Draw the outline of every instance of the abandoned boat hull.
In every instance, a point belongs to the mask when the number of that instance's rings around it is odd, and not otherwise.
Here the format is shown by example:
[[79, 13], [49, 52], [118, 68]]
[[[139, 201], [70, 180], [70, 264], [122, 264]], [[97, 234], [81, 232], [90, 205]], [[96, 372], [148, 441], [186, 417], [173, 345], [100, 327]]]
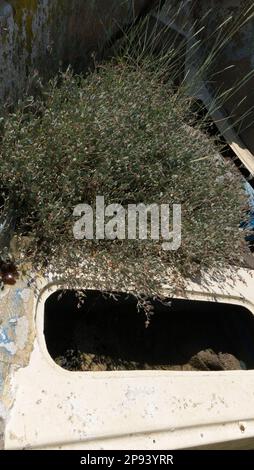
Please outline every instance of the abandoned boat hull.
[[[195, 372], [148, 370], [84, 372], [71, 372], [58, 366], [49, 354], [44, 333], [44, 306], [46, 301], [60, 286], [43, 282], [37, 295], [20, 280], [15, 286], [6, 288], [0, 295], [0, 309], [2, 313], [2, 322], [0, 327], [1, 405], [2, 446], [7, 449], [158, 449], [219, 448], [254, 448], [254, 370], [210, 371]], [[229, 280], [223, 286], [205, 275], [201, 283], [189, 283], [182, 298], [240, 305], [254, 313], [253, 272], [241, 269], [237, 274], [237, 280]], [[166, 284], [162, 291], [169, 296], [175, 295]]]

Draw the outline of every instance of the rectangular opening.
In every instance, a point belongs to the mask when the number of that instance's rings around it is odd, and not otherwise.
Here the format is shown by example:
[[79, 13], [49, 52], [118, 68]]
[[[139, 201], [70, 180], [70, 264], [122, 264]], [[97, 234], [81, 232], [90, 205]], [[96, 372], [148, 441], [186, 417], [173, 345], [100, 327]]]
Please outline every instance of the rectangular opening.
[[155, 370], [168, 370], [199, 371], [254, 369], [254, 318], [250, 311], [240, 306], [225, 303], [171, 299], [162, 302], [158, 299], [150, 299], [153, 310], [149, 326], [145, 326], [147, 318], [144, 310], [137, 309], [137, 299], [132, 295], [121, 293], [107, 294], [97, 291], [84, 291], [85, 297], [81, 306], [74, 290], [54, 292], [45, 302], [44, 331], [48, 352], [58, 365], [70, 371]]

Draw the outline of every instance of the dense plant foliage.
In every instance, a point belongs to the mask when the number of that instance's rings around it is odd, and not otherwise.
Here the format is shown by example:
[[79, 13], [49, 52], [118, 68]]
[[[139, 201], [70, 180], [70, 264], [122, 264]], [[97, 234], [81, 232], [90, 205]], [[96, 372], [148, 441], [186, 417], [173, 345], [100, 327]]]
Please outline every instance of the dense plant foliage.
[[[62, 76], [60, 87], [54, 80], [45, 93], [43, 102], [27, 101], [5, 120], [0, 150], [0, 179], [6, 200], [16, 213], [16, 238], [22, 239], [27, 235], [29, 243], [19, 243], [19, 265], [31, 263], [35, 271], [49, 271], [66, 278], [71, 272], [98, 287], [120, 287], [145, 291], [156, 291], [157, 285], [164, 281], [167, 268], [188, 275], [196, 274], [202, 268], [241, 263], [245, 247], [243, 234], [239, 228], [245, 196], [241, 178], [231, 163], [222, 159], [212, 139], [196, 124], [194, 129], [189, 120], [191, 100], [174, 91], [169, 83], [162, 82], [159, 76], [147, 67], [131, 65], [123, 60], [105, 64], [86, 77], [75, 76], [69, 71]], [[182, 204], [182, 247], [176, 251], [162, 251], [161, 240], [76, 241], [73, 236], [73, 208], [82, 202], [94, 205], [96, 196], [105, 196], [105, 204], [118, 203], [125, 207], [131, 203]]]

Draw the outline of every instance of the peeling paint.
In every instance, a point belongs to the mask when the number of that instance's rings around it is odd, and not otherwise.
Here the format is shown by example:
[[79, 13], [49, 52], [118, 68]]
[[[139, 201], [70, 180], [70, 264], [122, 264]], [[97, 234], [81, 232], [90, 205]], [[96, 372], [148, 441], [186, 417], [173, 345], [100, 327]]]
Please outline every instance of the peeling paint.
[[29, 327], [28, 319], [24, 316], [22, 317], [17, 319], [16, 332], [16, 339], [17, 337], [16, 344], [17, 350], [22, 350], [24, 349], [28, 339]]
[[12, 341], [11, 340], [8, 335], [8, 332], [3, 329], [0, 332], [0, 348], [4, 348], [6, 351], [12, 355], [15, 355], [16, 351], [17, 353], [17, 348], [14, 342]]
[[3, 433], [3, 425], [8, 419], [9, 412], [12, 406], [15, 395], [15, 387], [12, 386], [11, 377], [20, 367], [24, 367], [28, 364], [33, 345], [35, 335], [33, 317], [34, 293], [32, 290], [27, 288], [26, 284], [19, 280], [15, 287], [7, 287], [0, 293], [0, 449], [3, 444], [1, 441], [1, 432]]

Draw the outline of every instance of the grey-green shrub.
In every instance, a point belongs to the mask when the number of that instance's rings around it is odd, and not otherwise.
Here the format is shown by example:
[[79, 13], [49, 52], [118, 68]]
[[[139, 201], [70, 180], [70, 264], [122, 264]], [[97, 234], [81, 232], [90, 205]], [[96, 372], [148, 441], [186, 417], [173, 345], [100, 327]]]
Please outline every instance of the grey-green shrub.
[[[38, 112], [33, 100], [28, 101], [6, 119], [0, 149], [0, 181], [18, 215], [16, 231], [19, 235], [28, 234], [32, 240], [18, 263], [31, 262], [35, 270], [50, 270], [60, 276], [66, 277], [68, 268], [73, 268], [73, 277], [80, 275], [84, 282], [95, 284], [99, 287], [119, 287], [155, 293], [164, 280], [167, 267], [186, 276], [196, 274], [203, 268], [241, 264], [245, 250], [244, 235], [239, 226], [246, 200], [241, 177], [231, 163], [221, 158], [213, 141], [196, 125], [194, 130], [189, 121], [191, 100], [173, 91], [170, 83], [166, 84], [148, 67], [131, 65], [123, 60], [103, 65], [86, 77], [75, 76], [69, 71], [62, 76], [60, 87], [53, 81], [49, 87]], [[182, 247], [175, 252], [161, 250], [161, 241], [78, 241], [73, 238], [73, 208], [80, 203], [94, 204], [96, 195], [104, 195], [106, 204], [119, 203], [125, 206], [130, 203], [182, 203]]]

